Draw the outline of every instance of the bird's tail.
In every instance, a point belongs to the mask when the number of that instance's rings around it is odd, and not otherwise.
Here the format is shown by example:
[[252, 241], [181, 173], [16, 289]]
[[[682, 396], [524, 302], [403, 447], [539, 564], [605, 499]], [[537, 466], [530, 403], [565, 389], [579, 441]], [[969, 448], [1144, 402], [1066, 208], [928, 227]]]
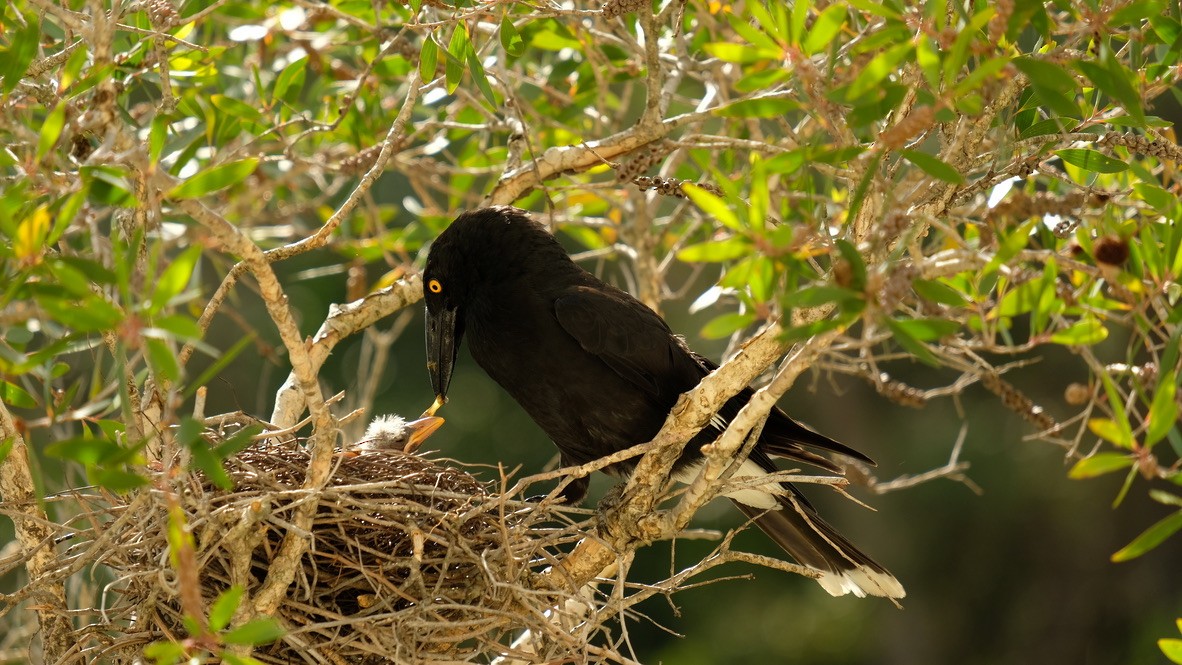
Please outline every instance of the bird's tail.
[[799, 563], [820, 571], [823, 575], [817, 580], [826, 591], [835, 597], [851, 592], [859, 597], [870, 595], [896, 599], [905, 597], [905, 590], [898, 580], [882, 566], [863, 553], [819, 517], [812, 509], [789, 497], [781, 496], [779, 509], [765, 510], [734, 501], [735, 505]]

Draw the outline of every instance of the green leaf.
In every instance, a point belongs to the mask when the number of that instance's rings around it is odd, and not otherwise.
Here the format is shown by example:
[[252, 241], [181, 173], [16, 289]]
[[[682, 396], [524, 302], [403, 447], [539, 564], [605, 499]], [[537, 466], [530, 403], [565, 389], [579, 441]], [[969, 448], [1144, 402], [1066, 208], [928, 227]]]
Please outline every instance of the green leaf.
[[1093, 478], [1123, 469], [1131, 467], [1134, 461], [1132, 457], [1124, 453], [1108, 452], [1102, 452], [1078, 461], [1067, 474], [1070, 479], [1082, 479]]
[[439, 51], [439, 47], [434, 40], [433, 35], [428, 34], [423, 41], [419, 58], [419, 67], [421, 80], [426, 83], [433, 81], [435, 77], [437, 66]]
[[209, 628], [217, 633], [226, 628], [239, 606], [245, 590], [240, 586], [234, 585], [219, 594], [211, 607], [209, 617]]
[[913, 335], [908, 328], [900, 324], [900, 322], [886, 317], [885, 321], [892, 334], [894, 340], [905, 350], [918, 360], [933, 367], [939, 367], [939, 360], [931, 350], [920, 340]]
[[850, 268], [851, 274], [851, 283], [849, 288], [855, 291], [861, 292], [865, 290], [867, 279], [867, 272], [865, 264], [861, 255], [850, 241], [843, 239], [836, 239], [835, 244], [842, 258]]
[[707, 323], [700, 332], [701, 336], [707, 339], [719, 339], [728, 337], [734, 333], [747, 327], [755, 322], [756, 318], [755, 313], [741, 313], [733, 312], [719, 315]]
[[174, 665], [186, 657], [185, 647], [179, 643], [161, 640], [151, 643], [144, 647], [143, 653], [147, 657], [154, 660], [157, 665]]
[[114, 329], [123, 319], [123, 311], [103, 298], [96, 295], [80, 300], [69, 300], [52, 297], [38, 297], [36, 302], [57, 321], [80, 332], [96, 332]]
[[1124, 162], [1115, 159], [1096, 151], [1088, 149], [1063, 149], [1054, 151], [1063, 161], [1085, 170], [1100, 173], [1119, 173], [1128, 169], [1128, 165]]
[[727, 42], [706, 43], [703, 48], [707, 53], [725, 62], [745, 64], [766, 60], [774, 60], [779, 58], [781, 54], [780, 49], [772, 49]]
[[1172, 638], [1160, 638], [1157, 643], [1162, 652], [1171, 662], [1182, 665], [1182, 639]]
[[154, 117], [149, 133], [149, 158], [153, 164], [158, 163], [166, 143], [167, 135], [170, 122], [166, 116], [162, 115], [158, 115]]
[[920, 318], [918, 319], [898, 319], [894, 321], [900, 329], [904, 329], [914, 338], [921, 341], [935, 341], [952, 335], [960, 330], [960, 324], [954, 321], [932, 318]]
[[1108, 331], [1101, 321], [1095, 318], [1088, 318], [1078, 321], [1069, 327], [1054, 333], [1049, 340], [1053, 343], [1072, 346], [1088, 346], [1096, 344], [1107, 338]]
[[725, 200], [693, 184], [687, 183], [681, 187], [690, 200], [704, 212], [728, 228], [735, 230], [740, 230], [744, 228], [738, 217]]
[[259, 645], [269, 643], [283, 636], [285, 632], [278, 622], [272, 617], [263, 617], [248, 622], [226, 633], [222, 637], [226, 643], [233, 644]]
[[235, 98], [227, 95], [219, 94], [214, 94], [209, 97], [211, 103], [219, 110], [225, 114], [236, 119], [250, 122], [263, 123], [265, 120], [261, 112], [253, 106]]
[[845, 22], [848, 10], [844, 4], [835, 2], [818, 15], [801, 46], [806, 55], [813, 55], [828, 48], [834, 39], [839, 33]]
[[175, 382], [180, 376], [180, 365], [176, 355], [167, 343], [159, 339], [149, 337], [143, 340], [149, 364], [157, 376], [171, 382]]
[[65, 124], [65, 115], [66, 101], [62, 100], [54, 108], [47, 117], [41, 127], [36, 155], [36, 159], [39, 163], [57, 143]]
[[125, 469], [105, 467], [90, 468], [88, 475], [91, 482], [119, 494], [125, 494], [150, 484], [148, 479], [139, 474]]
[[88, 466], [95, 465], [118, 456], [121, 451], [120, 446], [113, 440], [88, 436], [83, 436], [57, 441], [46, 446], [45, 454], [50, 457], [78, 462]]
[[1012, 317], [1029, 312], [1038, 304], [1042, 293], [1047, 287], [1043, 280], [1036, 279], [1024, 283], [1007, 291], [999, 301], [997, 305], [989, 314], [989, 318]]
[[967, 298], [954, 288], [939, 280], [928, 280], [918, 279], [913, 281], [912, 286], [916, 293], [925, 299], [937, 303], [957, 307], [967, 304]]
[[11, 453], [16, 440], [10, 437], [0, 441], [0, 464], [3, 464]]
[[963, 184], [966, 180], [954, 167], [936, 157], [919, 151], [901, 148], [898, 152], [906, 159], [928, 174], [943, 181], [955, 184]]
[[1176, 371], [1171, 370], [1159, 379], [1147, 417], [1148, 426], [1145, 436], [1145, 446], [1151, 447], [1167, 436], [1178, 420], [1178, 407], [1176, 399], [1177, 381]]
[[914, 46], [908, 41], [894, 46], [878, 54], [866, 65], [846, 91], [846, 100], [851, 102], [871, 91], [886, 77], [896, 71], [899, 62], [909, 54]]
[[448, 94], [454, 94], [462, 79], [463, 73], [463, 64], [467, 59], [467, 54], [471, 47], [467, 32], [466, 26], [460, 24], [454, 29], [447, 50], [449, 57], [445, 65], [446, 85]]
[[954, 98], [962, 98], [970, 92], [975, 90], [983, 84], [988, 77], [995, 77], [1003, 69], [1011, 63], [1008, 57], [996, 57], [979, 64], [972, 72], [955, 86], [949, 94]]
[[498, 107], [499, 103], [490, 84], [486, 73], [475, 50], [470, 47], [467, 53], [467, 59], [470, 71], [478, 88], [494, 110]]
[[916, 54], [917, 61], [930, 88], [934, 91], [939, 90], [942, 72], [940, 50], [932, 38], [924, 35], [918, 35], [916, 45], [917, 49]]
[[1182, 509], [1169, 515], [1148, 528], [1122, 549], [1111, 555], [1111, 562], [1122, 562], [1136, 558], [1155, 548], [1180, 529], [1182, 529]]
[[1114, 419], [1120, 432], [1120, 438], [1112, 441], [1126, 448], [1131, 448], [1133, 441], [1132, 432], [1121, 397], [1110, 375], [1106, 372], [1101, 372], [1099, 375]]
[[859, 299], [861, 297], [861, 293], [839, 286], [817, 285], [794, 291], [785, 297], [783, 303], [784, 307], [796, 308], [801, 307], [807, 308], [814, 307], [829, 303], [833, 303]]
[[1044, 60], [1024, 56], [1014, 59], [1013, 64], [1029, 78], [1032, 84], [1047, 89], [1062, 93], [1072, 94], [1078, 90], [1078, 84], [1075, 78], [1065, 70], [1054, 63]]
[[288, 92], [293, 90], [297, 93], [301, 91], [305, 77], [308, 57], [304, 56], [290, 63], [280, 72], [275, 81], [271, 98], [271, 103], [286, 100]]
[[1132, 449], [1132, 437], [1121, 428], [1116, 421], [1108, 418], [1093, 418], [1088, 421], [1088, 428], [1094, 434], [1122, 448], [1128, 449]]
[[13, 31], [7, 50], [3, 52], [4, 57], [0, 59], [0, 76], [3, 80], [0, 96], [7, 96], [17, 85], [24, 75], [38, 51], [41, 28], [38, 13], [29, 13], [24, 16], [24, 27]]
[[525, 52], [525, 45], [521, 37], [513, 23], [508, 13], [503, 16], [499, 34], [502, 46], [510, 57], [519, 57]]
[[1126, 69], [1107, 48], [1104, 52], [1099, 64], [1088, 60], [1079, 60], [1074, 63], [1100, 90], [1113, 99], [1119, 101], [1130, 114], [1140, 121], [1144, 117], [1142, 108], [1141, 97], [1134, 83], [1136, 75]]
[[31, 409], [38, 406], [37, 401], [26, 391], [21, 387], [7, 381], [0, 380], [0, 402], [11, 407]]
[[150, 301], [149, 313], [155, 314], [165, 307], [170, 301], [181, 293], [187, 287], [191, 280], [195, 266], [201, 255], [202, 248], [194, 245], [177, 256], [157, 278]]
[[183, 182], [168, 193], [167, 198], [184, 199], [196, 198], [238, 184], [247, 178], [257, 167], [259, 161], [256, 157], [217, 165], [203, 170]]
[[752, 251], [752, 246], [748, 240], [739, 236], [734, 236], [723, 240], [708, 241], [689, 246], [678, 252], [678, 259], [685, 262], [722, 262], [737, 259], [745, 256]]

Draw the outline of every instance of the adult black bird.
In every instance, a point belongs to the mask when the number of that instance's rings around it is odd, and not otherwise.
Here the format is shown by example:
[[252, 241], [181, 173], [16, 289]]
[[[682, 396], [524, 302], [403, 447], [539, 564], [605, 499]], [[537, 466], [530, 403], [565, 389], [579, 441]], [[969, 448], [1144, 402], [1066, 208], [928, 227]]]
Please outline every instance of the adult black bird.
[[[434, 392], [445, 398], [462, 338], [466, 335], [473, 359], [522, 406], [559, 448], [564, 466], [582, 464], [654, 438], [680, 394], [693, 388], [717, 365], [690, 350], [656, 313], [626, 293], [599, 280], [573, 262], [552, 235], [523, 211], [511, 207], [492, 207], [461, 213], [431, 246], [424, 275], [428, 362]], [[798, 562], [821, 571], [820, 584], [833, 596], [849, 593], [903, 598], [903, 586], [888, 572], [825, 523], [793, 485], [783, 484], [793, 499], [754, 488], [730, 492], [727, 496]], [[735, 477], [760, 477], [776, 470], [772, 456], [797, 460], [839, 473], [840, 468], [829, 459], [803, 446], [871, 462], [865, 455], [802, 426], [777, 408], [772, 411], [756, 446]], [[753, 393], [749, 388], [727, 402], [709, 425], [689, 442], [674, 468], [676, 479], [690, 481], [703, 461], [701, 446], [716, 439]], [[569, 484], [566, 499], [576, 501], [586, 495], [587, 481], [584, 477]], [[614, 475], [626, 477], [636, 464], [628, 461], [607, 469]]]

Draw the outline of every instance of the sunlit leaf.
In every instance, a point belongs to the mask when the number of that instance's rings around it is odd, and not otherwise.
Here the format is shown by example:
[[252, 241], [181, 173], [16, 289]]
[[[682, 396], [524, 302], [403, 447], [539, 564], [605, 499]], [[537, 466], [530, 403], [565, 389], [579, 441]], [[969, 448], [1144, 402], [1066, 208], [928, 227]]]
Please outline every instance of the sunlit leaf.
[[420, 51], [419, 66], [421, 80], [425, 83], [434, 80], [439, 52], [439, 48], [434, 40], [433, 35], [429, 34], [424, 38]]
[[289, 91], [299, 92], [303, 85], [305, 79], [307, 63], [307, 55], [291, 62], [280, 72], [275, 81], [271, 97], [272, 103], [288, 100]]
[[1178, 417], [1178, 405], [1176, 400], [1177, 382], [1177, 376], [1175, 371], [1171, 371], [1160, 377], [1158, 382], [1147, 417], [1148, 424], [1145, 436], [1145, 446], [1152, 446], [1167, 436], [1177, 423]]
[[1091, 432], [1097, 436], [1110, 442], [1120, 447], [1128, 449], [1132, 449], [1132, 437], [1121, 428], [1114, 420], [1107, 418], [1094, 418], [1088, 420], [1088, 427]]
[[1093, 318], [1088, 318], [1081, 320], [1062, 330], [1057, 331], [1051, 336], [1050, 341], [1057, 344], [1080, 346], [1089, 346], [1100, 342], [1108, 337], [1108, 330], [1100, 320]]
[[525, 47], [524, 43], [521, 37], [513, 23], [508, 12], [502, 18], [499, 34], [501, 43], [507, 54], [513, 57], [519, 57], [524, 53]]
[[698, 186], [691, 184], [686, 184], [681, 187], [690, 200], [707, 214], [728, 228], [735, 230], [741, 230], [743, 226], [738, 217], [725, 200]]
[[1136, 558], [1152, 550], [1182, 528], [1182, 509], [1169, 515], [1151, 526], [1139, 535], [1131, 542], [1111, 556], [1112, 562], [1122, 562]]
[[1074, 479], [1085, 479], [1099, 476], [1131, 467], [1134, 461], [1131, 456], [1123, 453], [1107, 452], [1101, 452], [1080, 460], [1068, 471], [1068, 477]]
[[1094, 150], [1073, 148], [1053, 151], [1065, 162], [1085, 170], [1100, 173], [1118, 173], [1128, 169], [1127, 163], [1115, 159]]
[[898, 328], [902, 329], [919, 341], [935, 341], [953, 335], [962, 328], [958, 322], [948, 320], [931, 318], [920, 318], [918, 319], [895, 319], [894, 322]]
[[1172, 638], [1160, 638], [1157, 643], [1162, 652], [1171, 662], [1182, 665], [1182, 639]]
[[248, 158], [241, 160], [222, 164], [211, 167], [199, 172], [183, 182], [168, 193], [169, 198], [183, 199], [196, 198], [240, 183], [253, 173], [259, 162], [258, 158]]
[[225, 642], [231, 644], [259, 645], [269, 643], [283, 636], [285, 632], [279, 623], [271, 617], [264, 617], [250, 621], [225, 633], [222, 637]]
[[688, 246], [678, 252], [678, 259], [687, 262], [720, 262], [732, 260], [744, 257], [751, 251], [751, 245], [749, 241], [739, 236], [735, 236], [722, 240], [707, 241]]
[[939, 366], [939, 360], [927, 345], [922, 341], [914, 336], [907, 327], [900, 325], [900, 322], [886, 317], [885, 321], [892, 334], [892, 338], [906, 351], [918, 360], [931, 366]]
[[47, 117], [41, 127], [36, 155], [36, 159], [40, 162], [56, 144], [64, 127], [66, 103], [64, 100], [57, 104]]
[[244, 589], [240, 586], [234, 585], [219, 594], [210, 608], [209, 619], [209, 626], [212, 631], [220, 631], [228, 625], [239, 605], [244, 594]]
[[717, 316], [706, 324], [701, 330], [700, 335], [707, 339], [718, 339], [727, 337], [734, 333], [747, 327], [754, 323], [757, 317], [752, 313], [742, 313], [732, 312]]
[[[808, 55], [812, 55], [828, 48], [843, 26], [848, 12], [847, 7], [841, 3], [834, 3], [821, 12], [814, 21], [806, 37], [801, 45], [801, 49]], [[806, 5], [809, 3], [797, 3]]]
[[853, 101], [869, 92], [885, 78], [896, 71], [898, 65], [911, 51], [913, 47], [912, 42], [905, 42], [893, 46], [875, 56], [862, 70], [847, 90], [846, 100]]
[[938, 158], [916, 150], [901, 149], [897, 151], [906, 159], [928, 174], [940, 180], [955, 184], [961, 184], [965, 182], [964, 178], [954, 167]]

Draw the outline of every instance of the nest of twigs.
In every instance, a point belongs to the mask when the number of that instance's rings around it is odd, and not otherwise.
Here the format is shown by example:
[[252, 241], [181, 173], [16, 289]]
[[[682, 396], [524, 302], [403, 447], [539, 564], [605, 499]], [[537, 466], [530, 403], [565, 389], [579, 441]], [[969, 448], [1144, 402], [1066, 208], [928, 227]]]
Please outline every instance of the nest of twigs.
[[[437, 661], [481, 661], [510, 652], [513, 636], [527, 629], [534, 635], [533, 657], [570, 659], [577, 646], [568, 627], [556, 625], [553, 610], [571, 600], [561, 591], [533, 589], [531, 579], [586, 527], [549, 504], [509, 499], [460, 468], [396, 450], [348, 450], [335, 454], [335, 468], [328, 486], [320, 492], [309, 543], [293, 583], [274, 616], [287, 633], [272, 644], [257, 647], [252, 656], [267, 663], [395, 663]], [[264, 441], [253, 445], [223, 463], [233, 488], [218, 488], [202, 473], [166, 478], [162, 472], [152, 488], [123, 497], [84, 498], [93, 527], [70, 548], [79, 558], [89, 552], [115, 576], [101, 596], [102, 619], [80, 630], [78, 655], [86, 661], [141, 662], [144, 645], [156, 640], [182, 641], [189, 634], [184, 619], [185, 570], [169, 553], [170, 506], [180, 508], [193, 539], [195, 576], [205, 608], [233, 584], [253, 595], [265, 580], [296, 506], [316, 497], [301, 488], [310, 453], [295, 441]], [[583, 653], [576, 660], [601, 660]]]

